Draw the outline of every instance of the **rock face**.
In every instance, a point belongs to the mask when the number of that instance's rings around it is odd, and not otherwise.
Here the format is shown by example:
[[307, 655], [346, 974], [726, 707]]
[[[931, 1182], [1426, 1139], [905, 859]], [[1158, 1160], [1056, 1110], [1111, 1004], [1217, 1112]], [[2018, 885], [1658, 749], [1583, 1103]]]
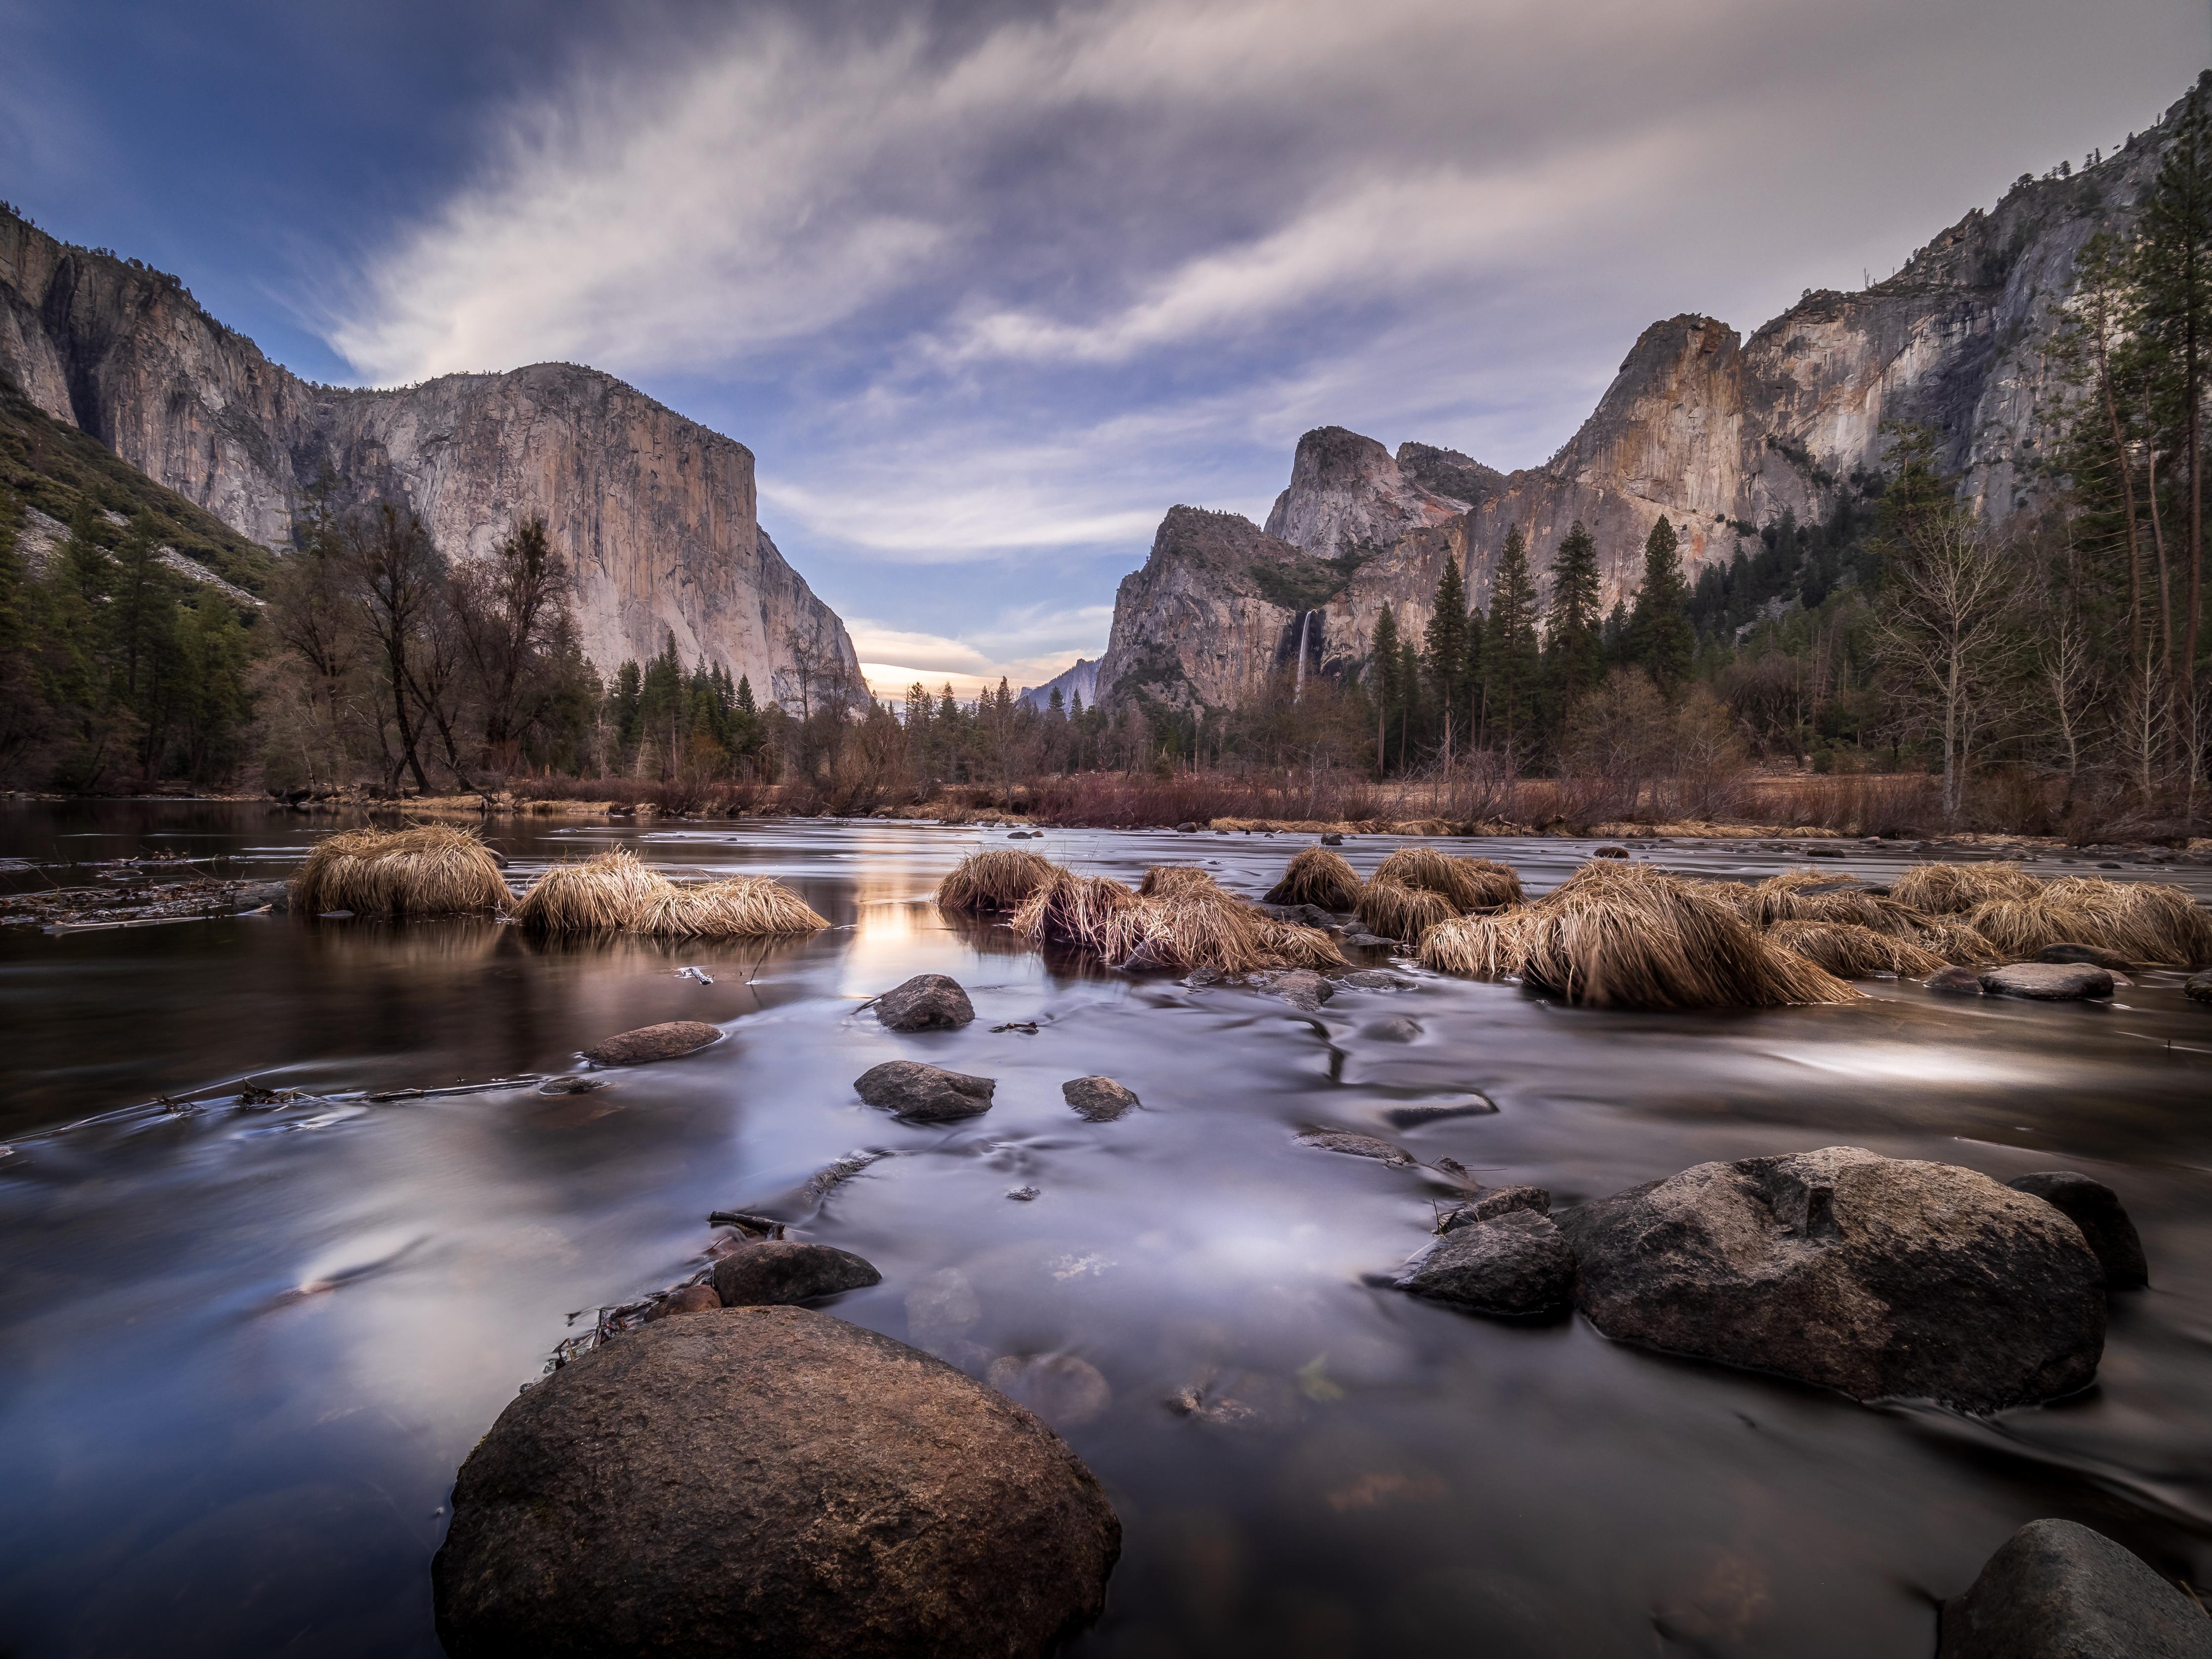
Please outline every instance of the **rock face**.
[[1968, 1591], [1942, 1605], [1938, 1659], [2083, 1659], [2087, 1656], [2127, 1656], [2127, 1659], [2212, 1659], [2212, 1623], [2202, 1608], [2130, 1551], [2089, 1528], [2065, 1520], [2045, 1519], [2027, 1523], [1990, 1559]]
[[1579, 1259], [1578, 1306], [1607, 1335], [1829, 1386], [1859, 1400], [1923, 1396], [1980, 1413], [2071, 1394], [2094, 1379], [2106, 1331], [2105, 1273], [2075, 1224], [2052, 1207], [1962, 1167], [1883, 1158], [1861, 1148], [1832, 1147], [1798, 1155], [1702, 1164], [1668, 1179], [1567, 1211], [1556, 1218]]
[[1518, 1207], [1455, 1229], [1397, 1280], [1400, 1289], [1484, 1313], [1510, 1316], [1531, 1316], [1563, 1310], [1572, 1301], [1577, 1268], [1575, 1254], [1553, 1220], [1532, 1208]]
[[957, 981], [945, 975], [924, 974], [909, 979], [878, 999], [874, 1009], [880, 1022], [890, 1030], [904, 1032], [956, 1029], [972, 1021], [975, 1016], [969, 996]]
[[686, 664], [701, 658], [750, 678], [757, 693], [793, 703], [836, 681], [859, 682], [857, 658], [842, 624], [790, 568], [757, 522], [753, 455], [743, 446], [682, 417], [619, 380], [578, 365], [539, 364], [498, 374], [452, 374], [398, 391], [349, 390], [302, 381], [203, 312], [176, 278], [60, 241], [0, 209], [0, 366], [46, 414], [91, 434], [123, 459], [257, 543], [283, 550], [312, 492], [327, 485], [338, 507], [383, 498], [404, 499], [449, 559], [483, 554], [525, 519], [541, 513], [571, 565], [583, 648], [603, 672], [656, 654], [672, 633]]
[[720, 1040], [724, 1034], [715, 1026], [701, 1021], [672, 1021], [636, 1029], [604, 1040], [593, 1048], [582, 1051], [586, 1057], [599, 1064], [612, 1066], [638, 1065], [675, 1058], [697, 1051]]
[[890, 1061], [873, 1066], [854, 1083], [856, 1091], [866, 1103], [891, 1110], [901, 1115], [922, 1121], [948, 1121], [980, 1114], [991, 1109], [996, 1081], [911, 1061]]
[[1035, 1415], [926, 1353], [825, 1316], [793, 1308], [754, 1308], [665, 1320], [627, 1334], [568, 1364], [510, 1403], [460, 1470], [451, 1528], [432, 1565], [437, 1632], [454, 1659], [527, 1653], [558, 1659], [692, 1654], [763, 1659], [817, 1652], [858, 1659], [1026, 1659], [1097, 1616], [1120, 1545], [1120, 1526], [1092, 1474]]
[[2117, 1194], [2106, 1185], [2077, 1171], [2038, 1172], [2014, 1178], [2008, 1185], [2047, 1201], [2073, 1221], [2105, 1270], [2106, 1285], [2115, 1289], [2139, 1288], [2148, 1284], [2147, 1259], [2136, 1230]]
[[1548, 462], [1507, 475], [1427, 444], [1402, 444], [1395, 459], [1380, 443], [1335, 427], [1306, 433], [1263, 532], [1243, 520], [1176, 507], [1163, 522], [1147, 565], [1122, 582], [1097, 690], [1107, 702], [1139, 693], [1182, 707], [1240, 703], [1286, 668], [1348, 678], [1364, 669], [1382, 608], [1393, 608], [1401, 638], [1419, 639], [1446, 562], [1459, 565], [1471, 599], [1485, 608], [1508, 532], [1521, 529], [1540, 585], [1559, 541], [1579, 520], [1597, 540], [1607, 606], [1640, 580], [1642, 543], [1662, 514], [1675, 526], [1688, 572], [1757, 547], [1757, 528], [1791, 512], [1801, 522], [1821, 519], [1883, 460], [1885, 422], [1928, 424], [1942, 434], [1942, 464], [1960, 476], [1965, 504], [1994, 522], [2029, 501], [2053, 408], [2069, 396], [2048, 349], [2088, 236], [2130, 222], [2172, 134], [2173, 113], [2100, 164], [2063, 179], [2023, 179], [1991, 210], [1975, 209], [1884, 281], [1855, 293], [1814, 292], [1747, 338], [1715, 319], [1687, 313], [1655, 323], [1633, 343], [1590, 417]]
[[793, 1304], [881, 1283], [881, 1273], [864, 1258], [834, 1247], [787, 1240], [771, 1240], [750, 1243], [721, 1258], [714, 1267], [713, 1288], [724, 1307], [751, 1307]]

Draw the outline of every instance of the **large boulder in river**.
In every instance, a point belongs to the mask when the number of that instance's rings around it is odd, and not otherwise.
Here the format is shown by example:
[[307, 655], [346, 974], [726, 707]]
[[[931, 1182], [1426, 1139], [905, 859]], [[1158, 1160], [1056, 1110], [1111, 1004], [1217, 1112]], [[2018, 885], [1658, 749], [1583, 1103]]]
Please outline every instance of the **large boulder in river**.
[[715, 1026], [701, 1021], [673, 1021], [638, 1028], [606, 1039], [583, 1052], [586, 1058], [605, 1066], [630, 1066], [671, 1059], [690, 1054], [720, 1041], [724, 1034]]
[[720, 1258], [714, 1267], [713, 1285], [723, 1306], [732, 1307], [793, 1304], [881, 1283], [881, 1273], [863, 1257], [831, 1246], [788, 1240], [769, 1240], [749, 1243]]
[[450, 1529], [431, 1573], [438, 1634], [454, 1659], [526, 1654], [556, 1659], [681, 1655], [751, 1659], [832, 1653], [842, 1659], [1015, 1659], [1042, 1654], [1100, 1612], [1121, 1530], [1095, 1477], [1033, 1413], [917, 1349], [828, 1316], [794, 1308], [746, 1308], [662, 1321], [623, 1335], [564, 1367], [511, 1402], [459, 1471]]
[[871, 1068], [854, 1082], [855, 1090], [866, 1103], [912, 1119], [927, 1121], [947, 1121], [978, 1115], [991, 1109], [996, 1080], [956, 1073], [918, 1062], [890, 1060]]
[[1801, 1154], [1709, 1164], [1556, 1216], [1578, 1257], [1577, 1305], [1607, 1335], [1829, 1386], [1860, 1400], [1921, 1396], [1983, 1413], [2072, 1393], [2093, 1380], [2106, 1328], [2104, 1271], [2075, 1224], [2050, 1205], [1963, 1167], [1884, 1158], [1862, 1148], [1838, 1146]]
[[975, 1012], [968, 994], [957, 981], [945, 975], [926, 974], [915, 976], [876, 999], [875, 1010], [880, 1023], [889, 1029], [903, 1032], [957, 1029], [974, 1020]]
[[2129, 1550], [2087, 1528], [2061, 1519], [2042, 1519], [2022, 1526], [1986, 1563], [1968, 1592], [1942, 1604], [1938, 1659], [2212, 1659], [2212, 1621], [2200, 1607]]

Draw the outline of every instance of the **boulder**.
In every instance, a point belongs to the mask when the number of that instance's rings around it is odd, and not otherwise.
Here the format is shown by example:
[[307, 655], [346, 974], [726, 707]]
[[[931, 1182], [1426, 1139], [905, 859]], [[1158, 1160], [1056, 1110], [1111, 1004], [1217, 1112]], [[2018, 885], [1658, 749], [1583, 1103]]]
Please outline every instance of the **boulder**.
[[1516, 1207], [1455, 1229], [1398, 1277], [1397, 1285], [1407, 1291], [1480, 1312], [1510, 1316], [1533, 1316], [1565, 1309], [1573, 1298], [1577, 1267], [1575, 1254], [1556, 1224], [1533, 1207]]
[[725, 1308], [789, 1304], [881, 1283], [881, 1274], [872, 1264], [856, 1255], [830, 1246], [780, 1239], [749, 1243], [720, 1258], [714, 1268], [712, 1285]]
[[1478, 1223], [1494, 1220], [1516, 1210], [1528, 1210], [1539, 1214], [1548, 1214], [1552, 1197], [1546, 1189], [1527, 1186], [1510, 1186], [1482, 1191], [1472, 1202], [1459, 1206], [1445, 1216], [1436, 1230], [1440, 1233], [1449, 1233]]
[[1858, 1400], [1923, 1396], [1975, 1413], [2054, 1398], [2082, 1389], [2094, 1378], [2106, 1331], [2105, 1273], [2075, 1224], [2048, 1205], [1970, 1170], [1840, 1146], [1795, 1155], [1701, 1164], [1669, 1178], [1564, 1212], [1555, 1218], [1579, 1258], [1577, 1305], [1607, 1335], [1832, 1387]]
[[1923, 984], [1927, 991], [1944, 994], [1981, 996], [1984, 993], [1980, 973], [1972, 968], [1957, 965], [1944, 966], [1927, 977]]
[[888, 1029], [902, 1032], [957, 1029], [974, 1020], [975, 1012], [967, 993], [955, 980], [945, 975], [926, 974], [915, 976], [876, 999], [875, 1011], [879, 1020]]
[[2212, 1659], [2212, 1622], [2199, 1606], [2129, 1550], [2086, 1527], [2061, 1519], [2041, 1519], [2024, 1525], [1990, 1558], [1969, 1590], [1942, 1605], [1938, 1659]]
[[2112, 970], [2124, 969], [2130, 965], [2130, 959], [2119, 952], [2092, 944], [2072, 942], [2059, 942], [2046, 945], [2035, 953], [2033, 961], [2039, 963], [2071, 964], [2087, 964]]
[[1374, 1137], [1335, 1131], [1312, 1131], [1297, 1136], [1297, 1144], [1342, 1154], [1376, 1159], [1394, 1165], [1410, 1165], [1415, 1161], [1409, 1152]]
[[871, 1068], [853, 1085], [864, 1102], [907, 1117], [930, 1121], [953, 1120], [980, 1114], [991, 1109], [996, 1080], [959, 1073], [917, 1062], [890, 1060]]
[[1110, 1121], [1141, 1104], [1134, 1093], [1112, 1079], [1102, 1076], [1092, 1076], [1070, 1080], [1062, 1085], [1065, 1102], [1080, 1115], [1092, 1121]]
[[662, 1319], [666, 1316], [716, 1310], [725, 1304], [711, 1284], [697, 1284], [683, 1286], [668, 1293], [659, 1300], [647, 1316], [648, 1321]]
[[1120, 1524], [1088, 1468], [1035, 1415], [939, 1360], [884, 1336], [798, 1308], [744, 1308], [651, 1323], [570, 1363], [512, 1401], [460, 1469], [449, 1534], [432, 1564], [437, 1633], [453, 1659], [529, 1653], [555, 1659], [686, 1654], [760, 1659], [815, 1653], [858, 1659], [1041, 1656], [1098, 1613], [1120, 1544]]
[[723, 1034], [717, 1027], [702, 1021], [668, 1021], [614, 1036], [582, 1052], [586, 1059], [606, 1066], [629, 1066], [672, 1059], [695, 1052], [721, 1040]]
[[2106, 1185], [2077, 1171], [2054, 1171], [2024, 1175], [2007, 1183], [2013, 1188], [2045, 1200], [2073, 1221], [2103, 1267], [2107, 1288], [2136, 1289], [2148, 1284], [2147, 1260], [2137, 1232], [2116, 1194]]
[[2114, 988], [2111, 972], [2094, 965], [2021, 963], [1986, 969], [1979, 975], [1985, 994], [2047, 1000], [2081, 1000], [2111, 997]]
[[1334, 995], [1334, 987], [1329, 981], [1311, 969], [1290, 969], [1255, 976], [1255, 982], [1304, 1012], [1315, 1012]]

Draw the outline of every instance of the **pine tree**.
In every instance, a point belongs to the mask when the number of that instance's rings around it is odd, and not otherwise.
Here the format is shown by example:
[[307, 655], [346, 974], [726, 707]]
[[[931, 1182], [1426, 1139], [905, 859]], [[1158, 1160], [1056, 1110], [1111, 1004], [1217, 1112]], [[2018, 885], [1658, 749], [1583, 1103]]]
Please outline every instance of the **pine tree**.
[[1551, 570], [1551, 590], [1544, 649], [1548, 730], [1556, 739], [1574, 702], [1601, 683], [1605, 674], [1605, 648], [1601, 633], [1601, 580], [1595, 542], [1578, 519], [1557, 549]]
[[1646, 542], [1644, 574], [1628, 624], [1628, 649], [1632, 659], [1645, 669], [1662, 693], [1672, 697], [1689, 678], [1695, 658], [1695, 634], [1686, 615], [1687, 588], [1680, 562], [1677, 537], [1670, 522], [1663, 514], [1655, 524]]
[[1517, 524], [1509, 529], [1492, 580], [1491, 605], [1486, 623], [1484, 651], [1486, 726], [1487, 735], [1513, 757], [1523, 753], [1535, 735], [1536, 702], [1541, 667], [1538, 628], [1538, 599], [1523, 533]]
[[[1462, 703], [1462, 677], [1467, 667], [1468, 623], [1464, 586], [1455, 559], [1447, 556], [1424, 638], [1424, 673], [1443, 718], [1447, 758], [1455, 739], [1454, 716]], [[1455, 734], [1463, 742], [1464, 732]]]
[[734, 696], [734, 707], [738, 712], [750, 717], [758, 713], [754, 690], [750, 686], [748, 676], [740, 675]]
[[1377, 710], [1376, 765], [1379, 776], [1386, 768], [1386, 743], [1388, 725], [1396, 712], [1399, 699], [1398, 669], [1400, 649], [1398, 629], [1392, 607], [1385, 604], [1378, 618], [1373, 637], [1368, 678]]

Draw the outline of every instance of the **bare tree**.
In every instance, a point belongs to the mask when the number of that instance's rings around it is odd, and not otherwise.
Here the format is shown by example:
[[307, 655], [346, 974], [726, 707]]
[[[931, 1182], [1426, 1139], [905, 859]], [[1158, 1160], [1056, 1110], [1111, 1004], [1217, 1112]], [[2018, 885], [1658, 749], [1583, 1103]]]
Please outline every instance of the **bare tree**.
[[483, 702], [483, 765], [501, 775], [514, 770], [531, 708], [543, 690], [532, 683], [562, 642], [571, 584], [562, 562], [550, 543], [544, 517], [533, 517], [505, 538], [488, 558], [469, 562], [455, 572], [451, 586], [461, 646]]
[[411, 772], [419, 790], [428, 793], [430, 787], [418, 751], [421, 735], [414, 711], [416, 641], [434, 602], [442, 572], [435, 549], [416, 516], [386, 502], [369, 514], [351, 520], [340, 533], [349, 582], [362, 606], [381, 659], [401, 749], [388, 781], [396, 783], [402, 766]]

